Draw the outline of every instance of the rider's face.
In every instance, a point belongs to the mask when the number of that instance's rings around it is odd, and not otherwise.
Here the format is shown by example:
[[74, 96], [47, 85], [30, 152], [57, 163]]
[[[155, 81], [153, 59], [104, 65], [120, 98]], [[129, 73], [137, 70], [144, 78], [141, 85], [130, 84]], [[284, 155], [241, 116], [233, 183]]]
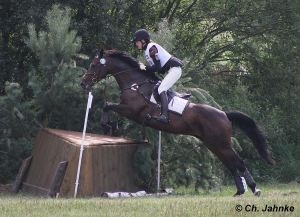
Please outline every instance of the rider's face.
[[135, 44], [137, 48], [141, 50], [143, 46], [142, 42], [140, 41], [136, 41]]

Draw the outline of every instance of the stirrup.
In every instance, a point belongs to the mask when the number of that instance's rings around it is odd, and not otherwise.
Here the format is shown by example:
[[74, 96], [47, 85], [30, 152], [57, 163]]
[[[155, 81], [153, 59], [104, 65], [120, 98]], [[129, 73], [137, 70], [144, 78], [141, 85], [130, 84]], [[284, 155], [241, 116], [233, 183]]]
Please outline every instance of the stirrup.
[[185, 99], [189, 99], [191, 96], [191, 94], [189, 93], [180, 93], [177, 95], [181, 98]]
[[157, 121], [159, 121], [165, 123], [169, 123], [169, 120], [167, 116], [162, 114], [163, 115], [157, 116], [152, 116], [152, 120], [153, 119]]

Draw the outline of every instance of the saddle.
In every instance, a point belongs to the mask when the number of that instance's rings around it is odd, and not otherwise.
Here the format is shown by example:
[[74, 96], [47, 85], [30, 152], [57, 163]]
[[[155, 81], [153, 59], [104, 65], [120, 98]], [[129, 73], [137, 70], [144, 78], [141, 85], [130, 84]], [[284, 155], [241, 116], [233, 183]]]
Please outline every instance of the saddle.
[[[171, 89], [170, 89], [167, 91], [168, 101], [169, 102], [176, 96], [180, 98], [188, 100], [191, 95], [190, 93], [179, 93]], [[158, 92], [158, 88], [161, 83], [162, 82], [158, 82], [153, 88], [153, 95], [156, 101], [156, 102], [160, 103], [160, 97]]]

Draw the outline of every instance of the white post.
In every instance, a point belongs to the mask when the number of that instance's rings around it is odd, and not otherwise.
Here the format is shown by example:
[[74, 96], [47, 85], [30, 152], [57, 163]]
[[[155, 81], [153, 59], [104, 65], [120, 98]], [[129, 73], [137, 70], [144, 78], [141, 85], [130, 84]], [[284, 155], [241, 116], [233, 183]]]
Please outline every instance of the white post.
[[79, 157], [77, 173], [75, 185], [74, 198], [76, 198], [78, 189], [80, 173], [82, 157], [83, 153], [84, 145], [85, 136], [86, 132], [87, 121], [88, 119], [89, 109], [91, 108], [93, 96], [91, 93], [92, 92], [89, 92], [88, 101], [86, 111], [85, 120], [84, 125], [83, 132], [81, 140], [80, 154]]
[[158, 166], [157, 173], [157, 193], [159, 193], [160, 189], [160, 171], [161, 155], [161, 131], [159, 131], [158, 146], [158, 157], [157, 162]]

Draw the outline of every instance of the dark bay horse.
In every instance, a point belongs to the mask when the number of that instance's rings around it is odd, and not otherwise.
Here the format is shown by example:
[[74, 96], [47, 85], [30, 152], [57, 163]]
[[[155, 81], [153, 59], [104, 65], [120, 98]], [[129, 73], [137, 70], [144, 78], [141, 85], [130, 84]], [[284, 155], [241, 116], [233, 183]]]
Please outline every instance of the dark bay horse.
[[241, 195], [245, 192], [244, 179], [256, 197], [262, 192], [256, 187], [255, 181], [244, 163], [231, 147], [232, 123], [236, 124], [252, 141], [259, 154], [268, 164], [275, 164], [267, 147], [264, 136], [252, 118], [240, 112], [225, 112], [205, 104], [188, 103], [182, 115], [171, 112], [169, 112], [170, 123], [163, 123], [153, 120], [148, 116], [158, 115], [161, 109], [155, 104], [149, 101], [154, 86], [158, 79], [154, 74], [150, 74], [141, 69], [138, 61], [123, 51], [109, 50], [97, 54], [91, 63], [89, 68], [83, 77], [81, 85], [84, 89], [88, 90], [96, 83], [110, 75], [114, 76], [118, 84], [121, 91], [120, 100], [119, 104], [113, 103], [109, 103], [104, 107], [104, 111], [111, 110], [139, 123], [156, 129], [176, 134], [192, 135], [200, 139], [211, 152], [215, 154], [232, 173], [237, 189], [236, 195]]

